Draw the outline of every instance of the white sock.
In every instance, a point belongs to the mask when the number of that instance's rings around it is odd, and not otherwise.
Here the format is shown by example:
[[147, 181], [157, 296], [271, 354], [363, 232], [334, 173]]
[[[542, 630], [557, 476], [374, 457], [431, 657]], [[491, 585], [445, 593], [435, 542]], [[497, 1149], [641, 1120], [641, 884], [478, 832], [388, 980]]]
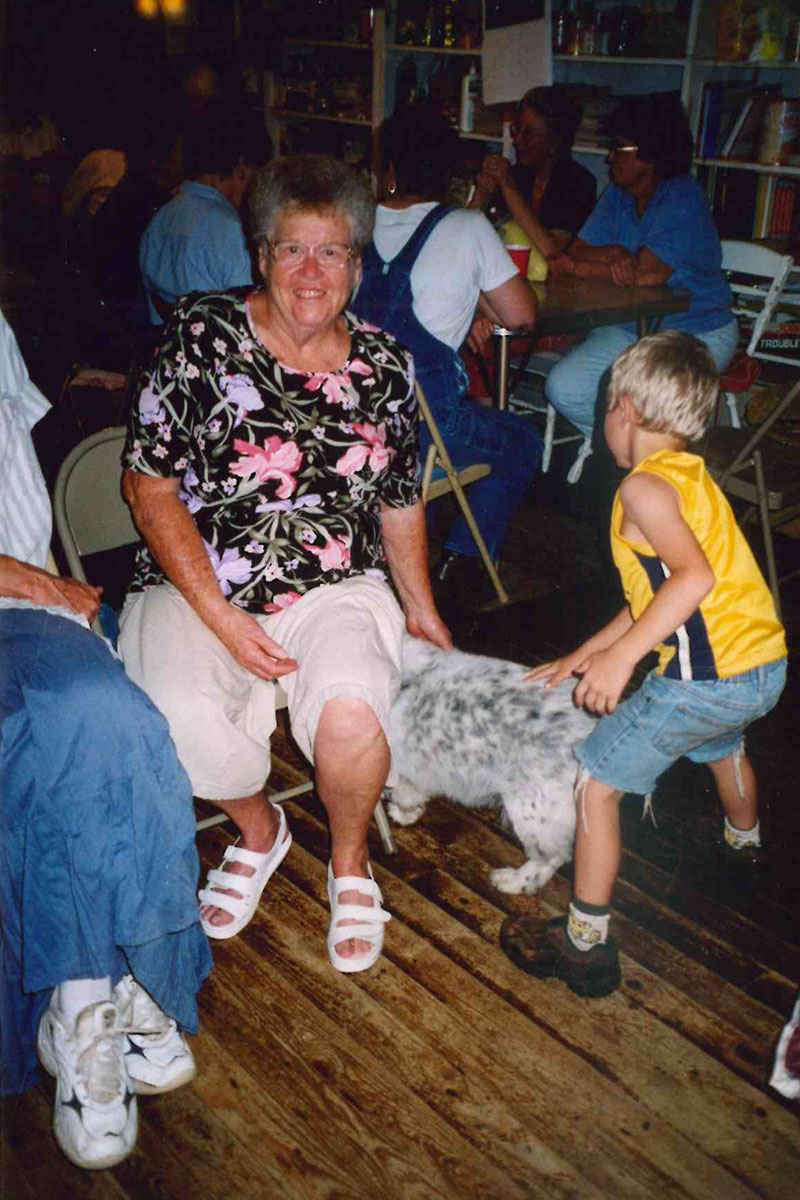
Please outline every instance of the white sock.
[[111, 988], [110, 977], [106, 976], [102, 978], [65, 981], [54, 989], [53, 1004], [61, 1015], [68, 1029], [74, 1029], [77, 1018], [81, 1011], [90, 1005], [111, 999]]
[[596, 945], [603, 944], [607, 941], [610, 912], [609, 906], [598, 906], [586, 904], [573, 898], [568, 908], [567, 934], [570, 940], [577, 949], [585, 952], [591, 950]]
[[745, 830], [739, 829], [730, 824], [726, 815], [724, 823], [724, 838], [727, 844], [735, 850], [740, 849], [747, 845], [760, 847], [761, 843], [760, 834], [760, 824], [759, 820], [751, 829]]

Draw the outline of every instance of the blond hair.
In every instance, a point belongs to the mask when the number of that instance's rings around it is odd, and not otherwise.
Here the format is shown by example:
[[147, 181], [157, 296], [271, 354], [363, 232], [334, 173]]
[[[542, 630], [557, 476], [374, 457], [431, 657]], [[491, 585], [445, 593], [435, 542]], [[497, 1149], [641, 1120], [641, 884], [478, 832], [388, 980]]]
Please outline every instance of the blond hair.
[[713, 411], [718, 395], [718, 377], [714, 361], [706, 346], [692, 335], [674, 329], [643, 337], [618, 356], [612, 367], [608, 393], [608, 411], [613, 410], [624, 394], [642, 418], [642, 427], [660, 433], [669, 433], [695, 440], [701, 436]]

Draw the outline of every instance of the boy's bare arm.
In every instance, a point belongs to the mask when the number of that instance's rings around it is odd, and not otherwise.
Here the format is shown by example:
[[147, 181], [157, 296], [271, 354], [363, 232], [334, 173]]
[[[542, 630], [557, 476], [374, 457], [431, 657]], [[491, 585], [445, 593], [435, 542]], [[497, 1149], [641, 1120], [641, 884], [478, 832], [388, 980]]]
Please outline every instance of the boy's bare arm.
[[575, 650], [561, 658], [540, 665], [529, 672], [525, 678], [531, 680], [547, 680], [547, 687], [554, 687], [580, 670], [581, 666], [594, 654], [611, 646], [632, 626], [633, 620], [627, 604], [610, 622]]
[[620, 488], [627, 537], [650, 545], [669, 570], [669, 575], [640, 616], [612, 646], [592, 655], [584, 667], [581, 681], [575, 689], [575, 703], [600, 713], [613, 711], [638, 661], [682, 625], [695, 611], [714, 584], [714, 576], [703, 550], [681, 514], [677, 492], [666, 481], [644, 472], [624, 480]]

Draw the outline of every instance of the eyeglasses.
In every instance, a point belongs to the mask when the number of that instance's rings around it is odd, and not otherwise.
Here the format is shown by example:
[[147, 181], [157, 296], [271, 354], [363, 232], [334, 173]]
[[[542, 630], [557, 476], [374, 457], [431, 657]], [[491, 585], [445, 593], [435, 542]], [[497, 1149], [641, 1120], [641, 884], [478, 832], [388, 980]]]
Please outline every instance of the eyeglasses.
[[547, 136], [546, 131], [539, 130], [529, 126], [521, 126], [513, 122], [510, 126], [510, 134], [513, 139], [517, 139], [525, 141], [546, 140]]
[[629, 144], [619, 145], [615, 143], [611, 143], [607, 148], [607, 154], [610, 156], [625, 153], [637, 153], [640, 147], [636, 144]]
[[324, 244], [311, 247], [299, 242], [269, 242], [270, 250], [274, 262], [283, 267], [298, 267], [305, 263], [310, 254], [319, 267], [334, 270], [343, 270], [356, 252], [353, 248], [341, 243]]

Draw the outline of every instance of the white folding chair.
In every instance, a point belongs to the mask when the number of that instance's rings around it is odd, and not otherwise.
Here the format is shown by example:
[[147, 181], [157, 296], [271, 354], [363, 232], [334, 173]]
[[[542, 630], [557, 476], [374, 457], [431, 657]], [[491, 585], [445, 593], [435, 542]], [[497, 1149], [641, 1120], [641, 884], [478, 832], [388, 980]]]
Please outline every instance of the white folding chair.
[[[509, 398], [509, 410], [525, 415], [536, 414], [545, 416], [545, 431], [541, 470], [543, 474], [548, 472], [554, 446], [575, 442], [580, 443], [576, 457], [567, 474], [567, 483], [576, 484], [581, 476], [584, 462], [592, 452], [592, 442], [577, 430], [565, 417], [561, 416], [544, 395], [521, 391], [527, 377], [534, 376], [546, 381], [549, 370], [564, 356], [556, 351], [544, 350], [526, 354], [516, 371], [516, 376]], [[569, 429], [556, 437], [556, 423], [558, 418]]]
[[423, 466], [422, 481], [422, 498], [424, 504], [448, 493], [453, 493], [466, 521], [500, 603], [507, 604], [508, 598], [464, 492], [464, 487], [491, 474], [491, 465], [483, 463], [472, 464], [457, 470], [453, 465], [445, 444], [419, 382], [414, 384], [421, 416], [428, 428], [431, 440]]
[[[82, 560], [83, 556], [139, 542], [140, 538], [121, 494], [121, 458], [127, 430], [119, 426], [103, 430], [85, 439], [68, 454], [58, 473], [54, 496], [54, 516], [57, 529], [72, 577], [88, 583]], [[374, 814], [376, 825], [386, 854], [396, 852], [396, 846], [383, 804], [379, 801]], [[311, 780], [269, 795], [272, 803], [279, 803], [314, 789]], [[224, 812], [197, 821], [198, 831], [229, 820]], [[282, 688], [276, 683], [276, 709], [287, 707], [287, 697]], [[94, 621], [94, 631], [102, 635], [99, 621]]]
[[734, 298], [733, 313], [740, 321], [753, 324], [746, 346], [739, 350], [720, 378], [720, 389], [728, 408], [731, 426], [741, 428], [737, 397], [748, 391], [761, 371], [756, 360], [786, 363], [796, 367], [798, 360], [758, 349], [759, 342], [777, 310], [794, 264], [792, 255], [783, 255], [760, 244], [745, 241], [727, 240], [722, 242], [722, 269], [728, 276]]

